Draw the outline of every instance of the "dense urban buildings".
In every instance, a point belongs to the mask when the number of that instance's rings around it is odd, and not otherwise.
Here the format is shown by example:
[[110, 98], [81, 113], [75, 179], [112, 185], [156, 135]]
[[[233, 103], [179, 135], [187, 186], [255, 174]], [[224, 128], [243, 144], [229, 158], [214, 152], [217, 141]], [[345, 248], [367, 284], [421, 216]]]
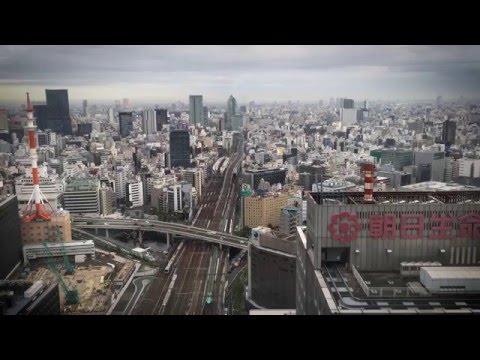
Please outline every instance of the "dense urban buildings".
[[[448, 89], [429, 71], [405, 78], [403, 69], [411, 68], [411, 57], [397, 57], [405, 48], [343, 47], [341, 54], [336, 47], [277, 47], [245, 47], [238, 51], [206, 51], [188, 47], [188, 56], [201, 66], [202, 71], [187, 69], [186, 48], [173, 46], [168, 48], [151, 47], [145, 52], [106, 46], [94, 49], [79, 77], [71, 78], [85, 57], [68, 55], [78, 49], [70, 46], [59, 55], [56, 47], [48, 47], [48, 56], [12, 58], [20, 84], [11, 79], [0, 86], [0, 107], [0, 227], [5, 234], [0, 241], [0, 313], [9, 315], [46, 314], [182, 315], [259, 314], [419, 314], [478, 313], [480, 301], [480, 101], [455, 79], [458, 73], [475, 66], [480, 50], [457, 48], [459, 67], [449, 72], [453, 52], [447, 47], [434, 47], [415, 55], [423, 70], [443, 57], [449, 62], [431, 68], [449, 71]], [[76, 64], [59, 79], [54, 71], [48, 72], [49, 82], [63, 89], [46, 89], [31, 68], [42, 68], [45, 57]], [[106, 52], [104, 59], [114, 59], [115, 67], [100, 73], [90, 65], [105, 67], [96, 52]], [[373, 53], [383, 60], [382, 72], [368, 65]], [[85, 73], [95, 77], [95, 84], [77, 82]], [[24, 84], [35, 82], [25, 102]], [[4, 55], [9, 59], [17, 47], [11, 47]], [[281, 55], [281, 62], [275, 59], [282, 50], [295, 57]], [[214, 54], [214, 62], [205, 61], [207, 54]], [[454, 94], [455, 88], [464, 88], [465, 94]], [[268, 64], [259, 71], [257, 63]], [[32, 56], [43, 49], [34, 47]]]

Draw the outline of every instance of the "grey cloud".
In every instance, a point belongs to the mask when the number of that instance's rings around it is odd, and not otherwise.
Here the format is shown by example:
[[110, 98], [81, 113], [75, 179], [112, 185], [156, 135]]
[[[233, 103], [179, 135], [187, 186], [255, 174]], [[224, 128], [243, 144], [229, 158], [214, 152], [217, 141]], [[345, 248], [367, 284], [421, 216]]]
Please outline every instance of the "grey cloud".
[[[38, 85], [67, 87], [72, 90], [76, 87], [112, 87], [112, 91], [118, 84], [147, 85], [183, 88], [186, 96], [192, 90], [212, 89], [213, 96], [222, 96], [220, 92], [238, 88], [247, 94], [250, 85], [253, 98], [255, 89], [268, 88], [271, 99], [283, 95], [288, 87], [299, 97], [334, 96], [341, 91], [348, 96], [350, 89], [358, 89], [350, 96], [360, 96], [362, 88], [378, 97], [387, 92], [400, 97], [409, 95], [408, 87], [413, 86], [430, 95], [442, 90], [448, 92], [466, 89], [476, 95], [480, 93], [480, 46], [475, 46], [0, 46], [0, 87]], [[307, 84], [309, 94], [302, 94], [302, 83]], [[317, 88], [311, 88], [314, 83], [318, 83]], [[278, 84], [278, 91], [271, 85]]]

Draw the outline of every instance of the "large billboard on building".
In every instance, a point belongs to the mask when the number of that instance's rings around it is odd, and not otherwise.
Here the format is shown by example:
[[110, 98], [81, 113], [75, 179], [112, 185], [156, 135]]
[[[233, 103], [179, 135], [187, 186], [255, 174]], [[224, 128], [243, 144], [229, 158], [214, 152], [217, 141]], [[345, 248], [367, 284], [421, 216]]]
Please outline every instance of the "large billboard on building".
[[480, 203], [445, 203], [444, 199], [430, 195], [413, 197], [408, 200], [397, 194], [395, 199], [384, 203], [366, 204], [350, 204], [346, 201], [337, 200], [329, 203], [319, 204], [309, 196], [307, 236], [316, 248], [319, 262], [323, 260], [337, 260], [347, 261], [361, 269], [377, 269], [381, 270], [398, 269], [401, 261], [438, 261], [445, 265], [471, 265], [479, 263], [480, 227]]

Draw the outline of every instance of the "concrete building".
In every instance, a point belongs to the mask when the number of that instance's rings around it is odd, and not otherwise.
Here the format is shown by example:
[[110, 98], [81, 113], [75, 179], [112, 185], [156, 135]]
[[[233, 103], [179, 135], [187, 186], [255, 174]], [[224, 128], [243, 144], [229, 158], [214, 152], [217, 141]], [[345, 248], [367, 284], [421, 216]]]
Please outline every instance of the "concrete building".
[[157, 125], [156, 118], [154, 110], [145, 110], [143, 111], [142, 122], [142, 127], [144, 134], [148, 135], [153, 134], [157, 132]]
[[[63, 244], [59, 243], [49, 242], [47, 244], [51, 254], [55, 257], [59, 257], [63, 256], [63, 248], [65, 248], [65, 252], [67, 256], [84, 255], [88, 255], [91, 259], [95, 259], [95, 248], [93, 240], [84, 240], [82, 241], [73, 241], [67, 242]], [[23, 246], [23, 253], [24, 263], [28, 264], [30, 260], [32, 260], [40, 258], [44, 258], [50, 256], [46, 252], [43, 244], [30, 244]]]
[[474, 159], [462, 158], [457, 160], [458, 161], [459, 169], [459, 176], [464, 177], [476, 178], [480, 177], [480, 159]]
[[203, 95], [190, 95], [189, 98], [189, 111], [190, 123], [194, 124], [195, 125], [204, 125]]
[[124, 199], [126, 195], [126, 188], [127, 180], [128, 168], [122, 166], [118, 166], [115, 172], [115, 192], [117, 199]]
[[3, 234], [0, 238], [0, 279], [5, 279], [15, 268], [21, 261], [21, 252], [22, 244], [20, 228], [20, 219], [18, 211], [17, 196], [0, 196], [0, 228]]
[[[480, 191], [435, 191], [415, 192], [374, 192], [372, 203], [365, 203], [364, 194], [360, 193], [327, 194], [307, 193], [308, 213], [306, 232], [298, 227], [297, 258], [297, 314], [388, 313], [447, 313], [454, 308], [467, 314], [480, 306], [458, 290], [451, 289], [448, 300], [434, 296], [418, 277], [418, 269], [427, 264], [439, 263], [445, 266], [473, 266], [479, 263], [478, 252], [480, 233]], [[403, 271], [411, 270], [414, 262], [417, 275], [401, 275]], [[335, 291], [332, 291], [332, 281], [335, 277]]]
[[100, 215], [105, 215], [103, 216], [109, 215], [115, 212], [116, 206], [116, 195], [113, 190], [109, 187], [102, 183], [102, 186], [99, 191], [100, 211]]
[[203, 185], [205, 181], [204, 177], [204, 173], [202, 169], [187, 169], [182, 171], [182, 179], [194, 186], [197, 192], [197, 195], [201, 198], [203, 191]]
[[73, 214], [90, 213], [99, 213], [99, 197], [100, 181], [95, 178], [70, 178], [66, 180], [64, 196], [64, 208]]
[[140, 207], [144, 205], [144, 200], [143, 183], [139, 178], [137, 179], [132, 179], [128, 181], [127, 180], [126, 189], [126, 194], [127, 204], [130, 203], [132, 208], [136, 207]]
[[291, 206], [287, 206], [289, 207], [282, 208], [280, 214], [279, 231], [281, 234], [285, 234], [289, 235], [293, 234], [297, 232], [297, 226], [302, 226], [302, 209]]
[[172, 185], [167, 188], [166, 192], [167, 198], [167, 205], [166, 207], [168, 212], [173, 213], [178, 213], [183, 211], [183, 206], [182, 189], [181, 185]]
[[288, 203], [288, 193], [270, 193], [262, 191], [244, 199], [244, 225], [252, 228], [260, 226], [266, 226], [270, 225], [274, 227], [278, 226], [280, 221], [280, 215], [281, 209], [285, 207]]
[[48, 242], [63, 241], [65, 242], [72, 241], [71, 219], [69, 211], [64, 210], [59, 210], [51, 215], [51, 221], [39, 221], [21, 222], [21, 236], [23, 244], [28, 244], [39, 243], [47, 241]]

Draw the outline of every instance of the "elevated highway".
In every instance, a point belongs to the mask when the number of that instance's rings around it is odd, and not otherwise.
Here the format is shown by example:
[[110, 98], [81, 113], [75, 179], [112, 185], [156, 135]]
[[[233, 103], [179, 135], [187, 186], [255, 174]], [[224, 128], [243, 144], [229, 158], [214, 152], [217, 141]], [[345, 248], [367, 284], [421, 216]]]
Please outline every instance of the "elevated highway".
[[179, 235], [186, 238], [195, 239], [237, 248], [244, 249], [248, 249], [247, 239], [226, 233], [213, 231], [193, 226], [182, 224], [140, 219], [118, 219], [96, 218], [81, 217], [77, 216], [73, 218], [72, 225], [74, 229], [95, 229], [116, 230], [135, 230], [156, 232], [173, 235]]

